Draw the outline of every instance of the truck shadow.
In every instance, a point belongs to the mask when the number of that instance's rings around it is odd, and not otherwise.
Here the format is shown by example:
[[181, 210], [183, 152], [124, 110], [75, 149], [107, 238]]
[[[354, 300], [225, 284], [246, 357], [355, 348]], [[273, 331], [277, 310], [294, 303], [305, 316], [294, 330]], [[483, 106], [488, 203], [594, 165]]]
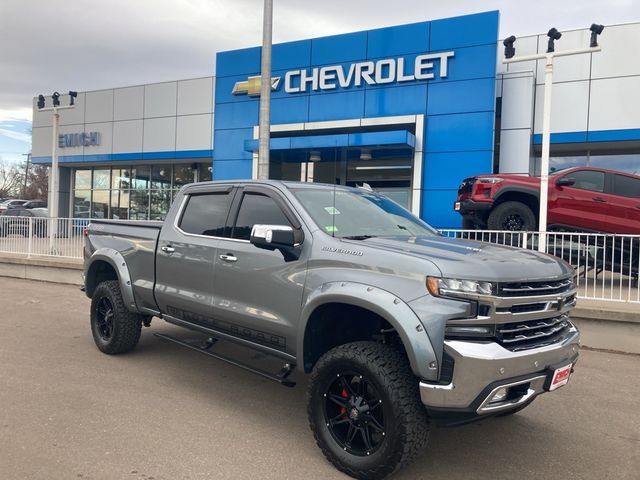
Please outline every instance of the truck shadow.
[[[288, 451], [299, 458], [311, 455], [322, 459], [322, 454], [316, 446], [307, 423], [306, 404], [307, 377], [296, 372], [290, 377], [298, 382], [295, 388], [286, 388], [235, 367], [162, 340], [152, 335], [152, 331], [160, 331], [181, 338], [199, 338], [198, 334], [158, 323], [144, 332], [143, 339], [133, 355], [143, 357], [155, 368], [161, 369], [166, 381], [177, 385], [184, 394], [203, 398], [213, 411], [222, 408], [230, 415], [241, 417], [245, 423], [259, 425], [261, 430], [267, 430], [290, 443]], [[480, 422], [453, 428], [435, 428], [431, 434], [428, 448], [415, 462], [393, 477], [399, 479], [456, 479], [537, 478], [541, 458], [553, 457], [555, 448], [563, 457], [562, 468], [570, 470], [571, 435], [549, 420], [540, 419], [540, 411], [535, 402], [527, 410], [511, 417], [486, 419]], [[263, 363], [274, 362], [260, 354], [223, 342], [214, 347], [219, 351], [266, 368]], [[316, 478], [346, 478], [332, 468], [327, 461], [327, 472]], [[273, 369], [277, 370], [282, 363], [275, 361]], [[213, 412], [208, 421], [217, 422]]]

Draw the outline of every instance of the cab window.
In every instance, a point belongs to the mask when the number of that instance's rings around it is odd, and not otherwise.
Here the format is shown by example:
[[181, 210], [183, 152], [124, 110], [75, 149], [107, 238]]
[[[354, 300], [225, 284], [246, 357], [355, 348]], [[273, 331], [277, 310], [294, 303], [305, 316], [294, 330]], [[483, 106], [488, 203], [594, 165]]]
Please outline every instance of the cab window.
[[613, 194], [626, 197], [640, 197], [640, 179], [635, 178], [625, 175], [615, 174], [614, 177]]
[[571, 186], [574, 188], [598, 192], [604, 192], [605, 176], [604, 172], [592, 171], [590, 170], [574, 171], [564, 178], [571, 178], [575, 180], [575, 183]]
[[248, 192], [244, 194], [233, 230], [232, 238], [244, 240], [249, 240], [253, 226], [257, 224], [292, 226], [289, 221], [274, 199], [266, 195]]

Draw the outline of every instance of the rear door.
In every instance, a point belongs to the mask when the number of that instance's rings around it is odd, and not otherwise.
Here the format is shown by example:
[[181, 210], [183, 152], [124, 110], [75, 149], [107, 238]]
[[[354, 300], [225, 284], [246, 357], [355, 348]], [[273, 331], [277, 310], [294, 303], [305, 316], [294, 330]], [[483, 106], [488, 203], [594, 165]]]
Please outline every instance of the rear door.
[[246, 340], [295, 355], [295, 326], [300, 316], [308, 253], [311, 247], [311, 237], [306, 231], [300, 258], [286, 261], [279, 249], [272, 251], [259, 248], [249, 242], [252, 227], [256, 224], [283, 225], [302, 229], [301, 224], [283, 197], [274, 188], [263, 186], [250, 186], [239, 190], [234, 201], [231, 238], [220, 239], [216, 259], [215, 292], [216, 296], [214, 314], [222, 327]]
[[607, 216], [608, 224], [607, 232], [613, 233], [640, 234], [640, 178], [622, 174], [615, 173], [611, 173], [608, 191], [607, 199], [609, 207]]
[[211, 315], [214, 298], [214, 274], [216, 253], [219, 239], [223, 236], [234, 189], [230, 186], [218, 186], [204, 190], [193, 189], [193, 193], [184, 196], [174, 221], [166, 221], [161, 231], [156, 254], [156, 278], [155, 293], [156, 301], [161, 312], [182, 320], [211, 326], [213, 322]]
[[574, 227], [588, 231], [603, 231], [606, 225], [607, 205], [605, 190], [605, 173], [597, 170], [576, 170], [560, 176], [556, 179], [565, 178], [570, 178], [574, 180], [574, 184], [570, 186], [553, 186], [554, 190], [551, 196], [554, 200], [550, 206], [549, 217], [550, 223]]

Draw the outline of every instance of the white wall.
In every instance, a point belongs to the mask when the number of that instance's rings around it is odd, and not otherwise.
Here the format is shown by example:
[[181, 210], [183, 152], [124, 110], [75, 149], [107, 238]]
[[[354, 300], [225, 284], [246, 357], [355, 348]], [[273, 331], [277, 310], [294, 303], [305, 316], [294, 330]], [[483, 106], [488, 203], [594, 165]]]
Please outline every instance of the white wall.
[[[101, 144], [97, 146], [59, 148], [58, 153], [66, 156], [114, 153], [137, 153], [212, 149], [213, 139], [214, 77], [200, 78], [78, 93], [75, 109], [60, 111], [60, 133], [100, 132]], [[36, 107], [37, 98], [33, 100], [33, 143], [32, 152], [34, 157], [51, 156], [51, 112], [40, 112]], [[69, 105], [68, 96], [61, 96], [61, 105]], [[47, 107], [52, 100], [47, 97]]]

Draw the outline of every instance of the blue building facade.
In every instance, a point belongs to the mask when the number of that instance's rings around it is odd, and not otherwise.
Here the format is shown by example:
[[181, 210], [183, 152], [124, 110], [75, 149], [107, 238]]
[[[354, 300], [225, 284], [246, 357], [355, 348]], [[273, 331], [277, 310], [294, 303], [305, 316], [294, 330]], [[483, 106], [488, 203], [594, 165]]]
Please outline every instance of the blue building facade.
[[[364, 181], [397, 199], [436, 227], [459, 226], [460, 218], [451, 208], [460, 180], [466, 176], [493, 171], [496, 67], [499, 12], [492, 11], [472, 15], [273, 45], [271, 117], [272, 129], [272, 160], [271, 177], [292, 180], [309, 179], [310, 162], [315, 168], [314, 181], [333, 181], [343, 184], [357, 184]], [[254, 77], [260, 76], [261, 49], [257, 47], [217, 53], [216, 62], [215, 113], [213, 177], [218, 180], [248, 178], [255, 176], [259, 103]]]

